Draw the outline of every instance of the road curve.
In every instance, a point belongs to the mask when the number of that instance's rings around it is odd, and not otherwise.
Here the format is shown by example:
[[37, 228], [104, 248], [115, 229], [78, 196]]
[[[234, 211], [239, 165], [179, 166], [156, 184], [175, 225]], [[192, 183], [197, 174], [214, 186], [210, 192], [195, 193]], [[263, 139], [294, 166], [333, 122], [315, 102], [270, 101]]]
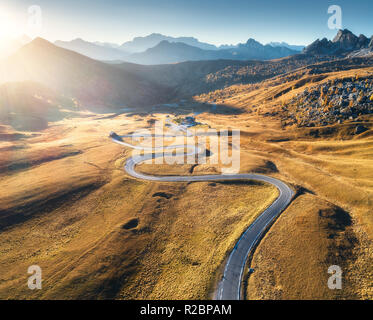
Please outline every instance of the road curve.
[[[135, 171], [135, 166], [141, 162], [155, 158], [164, 156], [163, 149], [167, 149], [184, 148], [184, 144], [179, 146], [164, 146], [160, 153], [147, 154], [130, 157], [127, 161], [124, 168], [127, 173], [135, 178], [152, 181], [171, 182], [211, 181], [244, 180], [254, 180], [269, 183], [275, 186], [279, 191], [279, 196], [245, 231], [236, 244], [229, 256], [224, 271], [223, 277], [219, 284], [215, 298], [218, 300], [240, 300], [241, 296], [241, 287], [244, 270], [248, 256], [254, 247], [259, 241], [264, 234], [267, 228], [281, 213], [290, 203], [294, 195], [293, 190], [283, 182], [272, 177], [256, 174], [209, 175], [189, 176], [154, 176], [141, 173]], [[132, 137], [132, 135], [118, 136], [115, 134], [111, 135], [113, 143], [114, 142], [130, 148], [153, 151], [157, 151], [157, 148], [137, 146], [127, 143], [122, 140], [123, 137]], [[199, 146], [186, 146], [191, 150], [188, 154], [196, 154], [206, 151]]]

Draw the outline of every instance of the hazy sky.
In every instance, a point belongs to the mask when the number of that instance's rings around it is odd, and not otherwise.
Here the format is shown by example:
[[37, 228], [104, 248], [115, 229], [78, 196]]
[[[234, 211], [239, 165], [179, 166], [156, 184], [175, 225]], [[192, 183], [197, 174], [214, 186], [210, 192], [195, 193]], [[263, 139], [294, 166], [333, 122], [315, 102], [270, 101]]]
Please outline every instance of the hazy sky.
[[[244, 42], [251, 37], [263, 43], [267, 43], [271, 41], [285, 41], [292, 44], [308, 44], [318, 38], [324, 37], [333, 38], [337, 30], [329, 30], [327, 24], [329, 16], [327, 12], [329, 5], [340, 5], [343, 13], [343, 27], [349, 29], [357, 34], [363, 33], [370, 37], [373, 33], [373, 0], [315, 0], [309, 1], [297, 0], [174, 0], [107, 0], [103, 1], [85, 0], [63, 0], [59, 1], [49, 0], [0, 0], [0, 29], [7, 30], [11, 33], [24, 31], [28, 18], [27, 10], [30, 5], [39, 5], [42, 11], [43, 25], [39, 35], [49, 40], [69, 40], [79, 37], [89, 41], [104, 41], [122, 43], [136, 36], [143, 36], [154, 32], [174, 36], [193, 36], [202, 41], [217, 44], [235, 44], [239, 42]], [[3, 16], [10, 17], [12, 24], [7, 19]]]

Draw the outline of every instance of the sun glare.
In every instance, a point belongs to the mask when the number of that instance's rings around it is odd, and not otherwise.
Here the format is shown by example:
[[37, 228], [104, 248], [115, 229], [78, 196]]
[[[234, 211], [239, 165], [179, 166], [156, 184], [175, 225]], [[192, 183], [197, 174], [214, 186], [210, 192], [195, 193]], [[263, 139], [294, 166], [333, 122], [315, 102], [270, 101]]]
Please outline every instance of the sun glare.
[[13, 38], [19, 35], [20, 34], [19, 29], [15, 20], [10, 13], [5, 10], [1, 8], [0, 9], [0, 39], [8, 39]]

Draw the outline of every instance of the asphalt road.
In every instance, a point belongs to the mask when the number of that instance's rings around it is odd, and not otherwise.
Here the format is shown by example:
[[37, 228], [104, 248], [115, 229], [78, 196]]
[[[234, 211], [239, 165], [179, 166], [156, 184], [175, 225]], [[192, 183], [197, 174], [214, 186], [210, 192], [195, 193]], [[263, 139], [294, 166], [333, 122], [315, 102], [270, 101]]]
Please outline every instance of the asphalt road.
[[[130, 175], [136, 178], [145, 180], [167, 182], [213, 181], [242, 180], [253, 180], [270, 183], [276, 187], [279, 191], [279, 196], [246, 230], [240, 238], [231, 253], [225, 266], [223, 277], [219, 284], [215, 298], [218, 300], [241, 300], [241, 289], [242, 279], [248, 255], [264, 234], [267, 228], [281, 213], [290, 203], [294, 195], [293, 190], [283, 182], [275, 178], [263, 175], [253, 174], [215, 175], [189, 176], [154, 176], [141, 173], [135, 171], [135, 166], [141, 162], [155, 158], [164, 156], [163, 150], [166, 149], [184, 148], [184, 145], [177, 146], [163, 147], [160, 153], [146, 154], [132, 157], [128, 159], [124, 167], [126, 172]], [[114, 142], [131, 148], [145, 150], [157, 151], [157, 148], [137, 146], [125, 142], [120, 138], [127, 137], [132, 137], [132, 135], [120, 136], [115, 135], [111, 137]], [[195, 154], [206, 151], [200, 147], [191, 146], [187, 154]]]

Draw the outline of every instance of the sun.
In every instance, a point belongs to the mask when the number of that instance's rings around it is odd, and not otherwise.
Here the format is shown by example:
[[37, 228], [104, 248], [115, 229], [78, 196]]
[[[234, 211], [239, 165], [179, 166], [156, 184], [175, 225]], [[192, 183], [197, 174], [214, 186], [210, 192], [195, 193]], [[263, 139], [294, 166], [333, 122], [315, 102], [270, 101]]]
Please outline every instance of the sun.
[[17, 28], [17, 24], [14, 17], [7, 11], [2, 8], [0, 8], [0, 39], [10, 39], [15, 37], [19, 35], [19, 28]]

